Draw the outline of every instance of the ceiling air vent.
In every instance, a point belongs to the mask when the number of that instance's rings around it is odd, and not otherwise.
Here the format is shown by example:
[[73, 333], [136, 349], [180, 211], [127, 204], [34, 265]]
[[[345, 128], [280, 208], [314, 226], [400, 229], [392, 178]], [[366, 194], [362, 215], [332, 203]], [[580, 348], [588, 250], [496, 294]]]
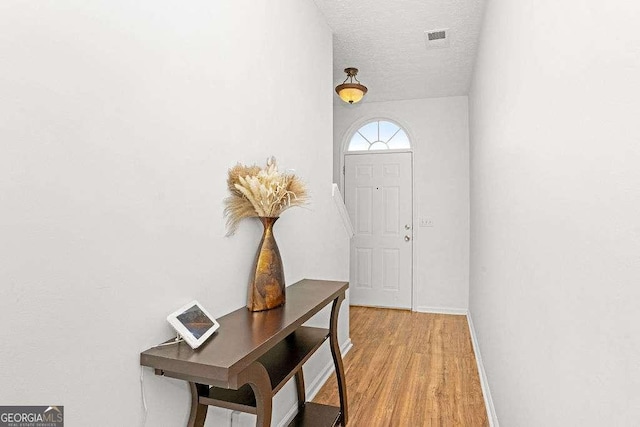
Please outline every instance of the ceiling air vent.
[[445, 48], [450, 46], [449, 39], [450, 38], [449, 29], [437, 29], [437, 30], [424, 31], [425, 37], [426, 45], [428, 49], [437, 48]]

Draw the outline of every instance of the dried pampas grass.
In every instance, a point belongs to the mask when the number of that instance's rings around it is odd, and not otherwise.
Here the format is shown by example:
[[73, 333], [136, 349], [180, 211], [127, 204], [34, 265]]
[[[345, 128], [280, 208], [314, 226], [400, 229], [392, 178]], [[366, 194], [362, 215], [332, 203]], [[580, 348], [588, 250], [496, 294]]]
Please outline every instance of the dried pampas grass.
[[295, 174], [283, 174], [278, 171], [276, 159], [270, 156], [264, 169], [257, 166], [246, 166], [239, 163], [229, 170], [227, 183], [230, 195], [225, 201], [225, 208], [224, 212], [227, 219], [228, 236], [234, 234], [240, 221], [245, 218], [254, 217], [277, 217], [288, 208], [295, 206], [301, 206], [307, 202], [307, 192], [304, 184]]

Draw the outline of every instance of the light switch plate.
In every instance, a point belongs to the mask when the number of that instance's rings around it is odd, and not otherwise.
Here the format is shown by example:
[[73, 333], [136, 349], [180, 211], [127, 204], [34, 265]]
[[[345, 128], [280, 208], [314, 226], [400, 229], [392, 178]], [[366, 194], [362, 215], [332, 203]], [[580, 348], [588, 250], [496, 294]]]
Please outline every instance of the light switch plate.
[[434, 226], [433, 219], [424, 217], [423, 217], [421, 218], [420, 219], [420, 227], [432, 227]]

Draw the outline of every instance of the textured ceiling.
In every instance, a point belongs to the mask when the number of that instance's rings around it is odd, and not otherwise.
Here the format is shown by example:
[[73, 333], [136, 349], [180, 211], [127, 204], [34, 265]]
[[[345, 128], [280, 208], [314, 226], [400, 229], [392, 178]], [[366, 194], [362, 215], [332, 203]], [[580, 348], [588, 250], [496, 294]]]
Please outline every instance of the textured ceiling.
[[[350, 65], [359, 69], [358, 79], [370, 89], [363, 102], [383, 101], [463, 95], [468, 93], [475, 57], [484, 4], [483, 0], [315, 0], [334, 33], [334, 80], [336, 85], [342, 82], [346, 76], [342, 70]], [[448, 48], [426, 49], [424, 31], [449, 28], [450, 44]]]

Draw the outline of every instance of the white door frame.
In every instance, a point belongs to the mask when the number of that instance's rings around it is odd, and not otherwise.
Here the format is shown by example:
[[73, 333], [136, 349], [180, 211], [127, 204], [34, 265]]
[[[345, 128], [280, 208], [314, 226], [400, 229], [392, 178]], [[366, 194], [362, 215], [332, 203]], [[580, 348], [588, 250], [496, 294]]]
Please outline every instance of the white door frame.
[[412, 247], [411, 298], [411, 311], [417, 311], [417, 294], [416, 273], [417, 269], [415, 252], [416, 250], [417, 229], [415, 220], [418, 216], [416, 211], [415, 194], [415, 163], [416, 151], [419, 151], [412, 131], [405, 125], [403, 121], [395, 119], [393, 116], [368, 116], [366, 117], [361, 117], [352, 124], [347, 130], [342, 137], [340, 153], [339, 178], [339, 185], [343, 198], [345, 197], [345, 157], [351, 136], [361, 127], [368, 123], [380, 120], [393, 122], [402, 128], [407, 134], [411, 145], [411, 149], [350, 152], [349, 155], [366, 154], [379, 154], [399, 152], [410, 152], [414, 154], [411, 157], [412, 205], [412, 239], [411, 243]]

